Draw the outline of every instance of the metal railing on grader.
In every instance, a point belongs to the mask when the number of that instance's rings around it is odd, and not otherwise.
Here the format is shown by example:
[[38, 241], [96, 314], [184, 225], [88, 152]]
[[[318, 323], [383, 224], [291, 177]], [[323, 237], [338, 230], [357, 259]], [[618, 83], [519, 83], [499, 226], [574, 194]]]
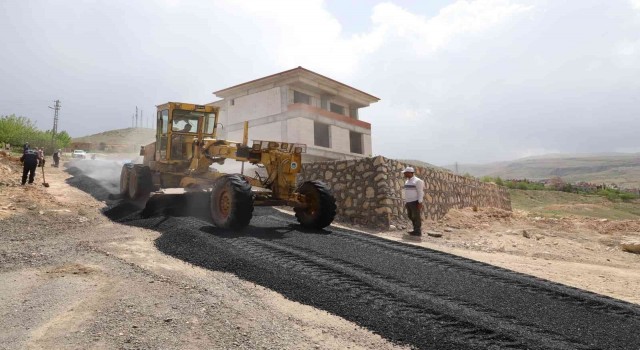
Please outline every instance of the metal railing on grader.
[[[254, 206], [290, 206], [294, 208], [296, 218], [303, 227], [321, 229], [331, 224], [336, 214], [335, 199], [326, 184], [319, 181], [306, 181], [297, 186], [297, 175], [301, 169], [301, 154], [307, 151], [305, 144], [255, 140], [248, 146], [248, 125], [245, 121], [243, 139], [239, 142], [217, 139], [219, 108], [214, 106], [170, 102], [157, 107], [156, 141], [141, 148], [140, 154], [144, 156], [142, 164], [125, 164], [121, 171], [120, 190], [123, 197], [134, 200], [148, 199], [143, 215], [152, 207], [154, 202], [171, 193], [205, 193], [209, 204], [210, 217], [215, 225], [222, 228], [240, 229], [248, 225], [252, 217]], [[215, 164], [223, 165], [227, 159], [248, 163], [264, 168], [266, 175], [260, 176], [258, 172], [252, 177], [241, 174], [225, 174], [215, 169]]]

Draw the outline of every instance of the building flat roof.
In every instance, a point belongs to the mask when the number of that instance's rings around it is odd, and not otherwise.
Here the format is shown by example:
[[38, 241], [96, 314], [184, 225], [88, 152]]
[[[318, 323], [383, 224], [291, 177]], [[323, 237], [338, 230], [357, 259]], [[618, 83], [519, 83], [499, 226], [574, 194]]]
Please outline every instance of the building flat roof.
[[217, 97], [222, 97], [228, 93], [248, 85], [254, 85], [260, 82], [272, 80], [275, 78], [285, 78], [288, 76], [297, 74], [308, 74], [329, 82], [333, 83], [352, 90], [364, 95], [371, 102], [376, 102], [381, 100], [377, 97], [355, 88], [330, 78], [307, 69], [301, 66], [299, 67], [256, 79], [213, 92]]

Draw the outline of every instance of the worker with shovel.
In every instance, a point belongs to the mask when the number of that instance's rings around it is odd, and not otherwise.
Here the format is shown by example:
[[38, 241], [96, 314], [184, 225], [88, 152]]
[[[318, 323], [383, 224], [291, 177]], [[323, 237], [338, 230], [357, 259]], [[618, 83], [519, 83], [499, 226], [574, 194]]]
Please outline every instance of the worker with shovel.
[[[25, 185], [27, 179], [27, 175], [29, 178], [29, 184], [32, 184], [34, 181], [35, 174], [40, 158], [38, 152], [34, 150], [27, 148], [24, 152], [20, 160], [23, 164], [23, 173], [21, 185]], [[24, 146], [28, 147], [28, 144]]]

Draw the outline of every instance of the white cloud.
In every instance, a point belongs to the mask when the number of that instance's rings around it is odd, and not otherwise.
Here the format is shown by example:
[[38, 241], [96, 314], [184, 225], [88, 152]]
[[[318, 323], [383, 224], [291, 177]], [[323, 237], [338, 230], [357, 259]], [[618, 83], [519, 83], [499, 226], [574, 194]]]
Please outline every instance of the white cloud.
[[417, 109], [405, 107], [398, 107], [394, 108], [395, 114], [399, 117], [400, 121], [416, 121], [416, 120], [429, 118], [432, 113], [430, 109], [424, 108]]
[[408, 39], [417, 53], [423, 54], [430, 53], [444, 47], [458, 35], [481, 32], [501, 23], [519, 14], [529, 10], [533, 7], [510, 3], [508, 0], [488, 0], [468, 1], [460, 0], [442, 9], [435, 17], [428, 19], [422, 16], [414, 14], [392, 3], [385, 3], [377, 5], [374, 9], [372, 19], [373, 23], [390, 35]]
[[344, 78], [354, 75], [364, 56], [376, 54], [385, 43], [398, 40], [407, 40], [413, 48], [415, 54], [427, 54], [444, 47], [457, 36], [472, 33], [479, 33], [530, 9], [531, 6], [518, 5], [506, 0], [496, 0], [458, 1], [446, 7], [436, 16], [429, 19], [412, 13], [390, 2], [378, 4], [373, 9], [371, 17], [372, 27], [369, 31], [348, 36], [343, 33], [342, 26], [326, 8], [322, 0], [303, 1], [283, 0], [281, 1], [230, 1], [224, 4], [229, 12], [258, 24], [261, 31], [257, 41], [266, 41], [272, 48], [271, 56], [280, 66], [289, 68], [300, 65]]
[[[256, 23], [261, 30], [254, 39], [270, 46], [270, 56], [280, 67], [291, 68], [301, 65], [311, 69], [315, 69], [328, 74], [347, 75], [355, 68], [358, 62], [358, 49], [354, 43], [361, 40], [350, 40], [343, 37], [341, 24], [325, 8], [323, 2], [319, 0], [301, 1], [231, 1], [225, 4], [229, 11], [246, 20]], [[254, 59], [265, 59], [257, 57]]]
[[[369, 88], [384, 100], [361, 113], [374, 125], [374, 152], [385, 153], [392, 157], [416, 158], [439, 164], [453, 162], [503, 160], [549, 152], [597, 152], [633, 146], [633, 130], [640, 127], [640, 107], [634, 101], [634, 94], [640, 93], [640, 83], [633, 77], [640, 73], [639, 53], [635, 45], [640, 24], [622, 3], [612, 4], [595, 1], [576, 3], [536, 1], [534, 7], [524, 1], [517, 2], [495, 1], [469, 2], [460, 1], [442, 10], [435, 18], [424, 18], [390, 5], [379, 11], [385, 19], [376, 19], [385, 32], [385, 40], [375, 54], [364, 56], [357, 81], [365, 91]], [[402, 135], [404, 143], [420, 147], [399, 148], [391, 135]], [[424, 117], [397, 106], [410, 106], [412, 112], [429, 107], [431, 114]]]
[[210, 92], [300, 65], [378, 96], [383, 100], [361, 111], [360, 116], [373, 124], [374, 152], [400, 158], [416, 158], [435, 163], [501, 160], [549, 150], [564, 152], [594, 152], [637, 147], [635, 131], [640, 129], [640, 107], [636, 101], [640, 91], [640, 46], [638, 40], [640, 19], [638, 2], [589, 0], [567, 2], [551, 0], [499, 0], [455, 1], [429, 18], [387, 1], [351, 15], [369, 23], [361, 33], [347, 34], [322, 0], [296, 1], [203, 1], [158, 0], [144, 4], [124, 0], [53, 3], [43, 0], [0, 2], [0, 41], [7, 43], [8, 54], [0, 56], [0, 65], [5, 69], [3, 78], [12, 84], [0, 84], [0, 114], [17, 113], [40, 119], [39, 125], [51, 125], [50, 101], [59, 97], [63, 102], [60, 124], [75, 136], [129, 125], [136, 104], [149, 113], [154, 105], [171, 99], [206, 103], [214, 98]]

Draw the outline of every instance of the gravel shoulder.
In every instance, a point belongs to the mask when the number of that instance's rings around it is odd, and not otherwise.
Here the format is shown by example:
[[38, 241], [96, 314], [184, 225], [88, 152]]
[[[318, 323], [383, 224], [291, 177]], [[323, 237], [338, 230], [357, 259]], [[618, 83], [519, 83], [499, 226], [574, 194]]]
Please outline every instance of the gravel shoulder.
[[[37, 349], [66, 348], [172, 348], [191, 349], [214, 348], [277, 349], [283, 348], [384, 349], [400, 348], [377, 335], [341, 318], [311, 307], [287, 300], [279, 294], [226, 273], [207, 270], [160, 253], [154, 244], [159, 232], [113, 223], [100, 213], [105, 203], [68, 184], [71, 176], [61, 169], [47, 167], [47, 182], [51, 185], [47, 190], [39, 184], [25, 187], [10, 185], [0, 188], [0, 349], [30, 348]], [[2, 175], [4, 179], [18, 178], [15, 167], [3, 161]], [[35, 183], [42, 183], [40, 172]]]

